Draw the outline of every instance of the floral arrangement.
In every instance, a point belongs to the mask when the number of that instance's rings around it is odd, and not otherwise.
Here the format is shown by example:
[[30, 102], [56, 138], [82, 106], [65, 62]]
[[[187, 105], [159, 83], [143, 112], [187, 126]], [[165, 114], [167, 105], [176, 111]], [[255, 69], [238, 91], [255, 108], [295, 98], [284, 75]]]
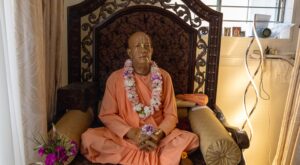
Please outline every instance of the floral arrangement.
[[45, 165], [62, 165], [67, 162], [70, 157], [74, 157], [77, 154], [78, 150], [78, 144], [74, 141], [70, 140], [63, 136], [58, 134], [54, 125], [52, 125], [52, 132], [48, 134], [48, 138], [46, 141], [43, 137], [41, 142], [36, 138], [34, 139], [38, 146], [33, 150], [36, 150], [41, 157], [45, 156], [45, 162], [44, 160]]
[[155, 62], [151, 62], [151, 67], [152, 95], [149, 106], [147, 106], [143, 104], [139, 101], [139, 97], [136, 91], [135, 81], [134, 78], [134, 74], [133, 76], [134, 69], [132, 65], [132, 61], [129, 59], [127, 59], [124, 66], [124, 70], [123, 74], [124, 80], [124, 84], [127, 94], [127, 96], [133, 107], [134, 111], [136, 111], [138, 114], [140, 118], [144, 119], [148, 117], [153, 114], [154, 114], [154, 110], [158, 111], [161, 104], [162, 81], [162, 77], [159, 71], [159, 69]]

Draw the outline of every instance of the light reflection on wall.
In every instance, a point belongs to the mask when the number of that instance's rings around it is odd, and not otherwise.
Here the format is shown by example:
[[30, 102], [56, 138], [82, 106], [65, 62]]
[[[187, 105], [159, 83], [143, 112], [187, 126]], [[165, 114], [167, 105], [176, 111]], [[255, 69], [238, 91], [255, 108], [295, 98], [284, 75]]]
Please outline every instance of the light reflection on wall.
[[[259, 164], [270, 164], [274, 156], [277, 146], [282, 119], [290, 76], [291, 66], [286, 62], [278, 60], [266, 60], [264, 64], [265, 69], [264, 76], [264, 84], [266, 91], [270, 94], [271, 98], [270, 100], [265, 100], [259, 99], [259, 102], [250, 120], [253, 125], [254, 131], [254, 135], [249, 148], [244, 151], [244, 155], [248, 165]], [[248, 39], [242, 39], [239, 46], [235, 45], [235, 48], [230, 47], [226, 48], [227, 51], [231, 50], [234, 54], [221, 54], [219, 72], [217, 99], [217, 104], [222, 110], [229, 124], [241, 128], [246, 118], [243, 109], [243, 95], [249, 80], [246, 75], [246, 71], [243, 65], [243, 53], [238, 54], [233, 52], [243, 52], [244, 47], [247, 47]], [[255, 93], [253, 89], [250, 89], [247, 98], [247, 105], [249, 108], [253, 105], [255, 98]], [[250, 60], [250, 69], [252, 73], [257, 66], [257, 62], [254, 60]], [[224, 41], [222, 39], [222, 46], [225, 45], [229, 46], [235, 43], [229, 42], [223, 44]], [[248, 133], [249, 131], [248, 125], [244, 128]], [[258, 82], [259, 75], [254, 81]]]

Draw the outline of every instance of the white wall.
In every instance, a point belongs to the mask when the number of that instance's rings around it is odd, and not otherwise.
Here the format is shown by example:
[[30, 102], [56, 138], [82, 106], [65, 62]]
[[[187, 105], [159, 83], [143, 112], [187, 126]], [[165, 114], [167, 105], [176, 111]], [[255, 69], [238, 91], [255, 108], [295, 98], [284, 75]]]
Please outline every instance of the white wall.
[[292, 47], [295, 48], [297, 47], [298, 35], [300, 33], [298, 33], [300, 25], [300, 2], [299, 0], [295, 0], [293, 8], [294, 12], [293, 13], [293, 21], [295, 24], [293, 28], [295, 29], [293, 29], [292, 42]]
[[62, 42], [66, 44], [63, 44], [63, 50], [65, 52], [64, 55], [65, 55], [62, 59], [62, 84], [63, 86], [68, 84], [68, 64], [67, 60], [68, 62], [67, 51], [68, 53], [67, 48], [67, 7], [70, 6], [77, 4], [83, 1], [84, 0], [65, 0], [64, 3], [64, 8], [65, 12], [64, 16], [65, 22], [65, 30], [64, 28], [65, 33], [64, 33], [65, 35], [64, 42]]

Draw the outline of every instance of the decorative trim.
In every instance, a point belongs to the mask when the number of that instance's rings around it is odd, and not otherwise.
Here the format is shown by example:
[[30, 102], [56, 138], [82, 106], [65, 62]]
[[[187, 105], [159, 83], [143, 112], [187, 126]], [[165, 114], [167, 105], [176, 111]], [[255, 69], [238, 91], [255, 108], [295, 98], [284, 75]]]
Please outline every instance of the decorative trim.
[[81, 17], [82, 17], [90, 13], [98, 8], [103, 4], [104, 4], [105, 0], [86, 0], [79, 4], [72, 6], [68, 7], [68, 11], [67, 9], [68, 15], [68, 25], [67, 29], [68, 29], [67, 35], [68, 41], [68, 83], [76, 82], [80, 82], [81, 80], [81, 28]]
[[197, 15], [210, 23], [209, 30], [208, 46], [207, 53], [206, 79], [205, 80], [205, 94], [207, 94], [209, 98], [208, 106], [211, 107], [215, 107], [216, 99], [217, 88], [218, 78], [218, 68], [219, 64], [220, 48], [221, 44], [222, 24], [223, 14], [213, 10], [204, 4], [200, 1], [188, 0], [182, 0], [189, 8], [190, 9]]
[[[193, 93], [194, 89], [195, 58], [197, 41], [197, 31], [191, 27], [173, 13], [166, 11], [163, 9], [155, 6], [141, 5], [136, 5], [120, 10], [106, 21], [96, 25], [93, 30], [94, 31], [93, 40], [94, 43], [93, 56], [95, 62], [93, 65], [93, 81], [99, 81], [100, 85], [100, 96], [103, 95], [105, 87], [105, 81], [100, 80], [106, 80], [111, 72], [122, 67], [124, 61], [128, 58], [126, 54], [126, 41], [130, 34], [138, 30], [144, 31], [151, 36], [154, 48], [154, 52], [153, 60], [157, 62], [160, 67], [168, 71], [172, 76], [175, 93]], [[181, 46], [181, 49], [176, 51], [176, 56], [174, 57], [170, 56], [172, 49], [177, 49]], [[171, 59], [173, 65], [167, 63], [163, 63], [160, 61], [170, 61]], [[119, 47], [114, 47], [112, 43], [117, 43]], [[156, 24], [158, 25], [152, 28], [150, 27]], [[180, 68], [176, 68], [175, 62]], [[118, 61], [114, 56], [118, 56]], [[160, 21], [163, 21], [161, 25]], [[175, 39], [177, 41], [171, 41]], [[112, 25], [116, 23], [117, 25]], [[142, 26], [137, 26], [139, 24]]]
[[81, 68], [81, 77], [82, 81], [91, 81], [92, 77], [92, 63], [93, 58], [91, 52], [92, 48], [90, 48], [92, 45], [92, 34], [93, 28], [96, 24], [100, 24], [100, 22], [104, 22], [113, 15], [119, 10], [123, 8], [128, 8], [129, 6], [142, 5], [146, 5], [146, 4], [150, 5], [159, 4], [161, 8], [168, 10], [175, 14], [192, 27], [198, 30], [198, 35], [197, 48], [202, 51], [197, 55], [196, 64], [196, 74], [197, 78], [195, 80], [198, 86], [195, 90], [196, 93], [203, 92], [202, 88], [205, 83], [205, 69], [199, 69], [205, 67], [206, 61], [205, 57], [207, 52], [207, 45], [203, 39], [201, 39], [201, 35], [205, 35], [208, 33], [208, 29], [205, 27], [201, 27], [202, 22], [200, 18], [196, 16], [192, 18], [193, 13], [189, 9], [186, 5], [182, 4], [170, 4], [171, 1], [153, 0], [124, 0], [126, 1], [121, 1], [105, 2], [98, 10], [91, 13], [87, 16], [87, 22], [82, 24], [82, 30], [87, 33], [83, 38], [81, 44], [83, 54], [81, 58], [82, 65]]

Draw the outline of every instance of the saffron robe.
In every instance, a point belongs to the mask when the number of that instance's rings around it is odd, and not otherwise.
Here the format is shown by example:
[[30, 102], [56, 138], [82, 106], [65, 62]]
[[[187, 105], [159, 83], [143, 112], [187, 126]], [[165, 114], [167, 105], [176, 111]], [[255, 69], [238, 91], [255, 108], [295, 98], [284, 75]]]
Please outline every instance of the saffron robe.
[[[137, 113], [133, 110], [131, 102], [128, 100], [126, 91], [124, 87], [123, 69], [119, 69], [111, 74], [106, 83], [106, 87], [99, 115], [99, 117], [106, 127], [95, 128], [91, 128], [82, 134], [82, 140], [81, 153], [92, 162], [97, 163], [108, 163], [130, 165], [178, 165], [180, 161], [182, 152], [197, 148], [199, 145], [199, 138], [193, 133], [175, 128], [176, 124], [178, 121], [177, 114], [177, 110], [172, 81], [170, 76], [164, 69], [159, 69], [163, 80], [162, 89], [162, 94], [160, 110], [155, 112], [153, 115], [145, 119], [140, 119]], [[150, 152], [141, 151], [130, 139], [126, 138], [126, 133], [133, 127], [138, 128], [143, 126], [145, 124], [151, 124], [158, 128], [162, 129], [166, 135], [159, 143], [158, 147], [154, 150]], [[144, 76], [135, 74], [136, 89], [140, 102], [146, 105], [150, 105], [151, 93], [151, 74]]]

